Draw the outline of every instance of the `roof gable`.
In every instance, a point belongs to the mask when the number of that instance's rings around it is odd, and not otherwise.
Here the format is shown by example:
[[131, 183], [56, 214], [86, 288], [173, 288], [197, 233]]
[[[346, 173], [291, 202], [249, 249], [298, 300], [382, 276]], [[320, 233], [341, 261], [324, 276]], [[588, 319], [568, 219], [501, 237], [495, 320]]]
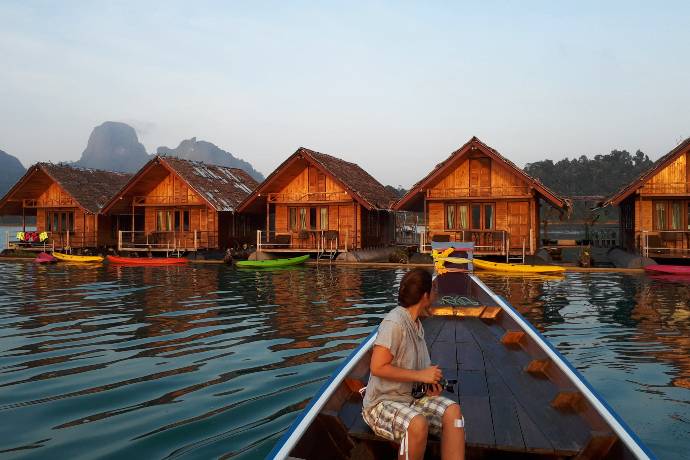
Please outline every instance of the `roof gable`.
[[485, 144], [476, 137], [472, 137], [469, 141], [453, 153], [445, 160], [435, 166], [435, 168], [413, 186], [395, 205], [395, 210], [401, 210], [421, 193], [441, 180], [452, 171], [454, 166], [462, 161], [466, 158], [473, 152], [478, 151], [498, 162], [516, 176], [521, 179], [534, 188], [548, 201], [556, 207], [563, 208], [567, 207], [566, 200], [555, 193], [537, 179], [529, 175], [523, 170], [492, 148]]
[[690, 151], [690, 138], [687, 138], [676, 147], [666, 154], [661, 157], [647, 170], [642, 173], [636, 178], [604, 201], [604, 205], [618, 205], [624, 200], [643, 186], [659, 172], [672, 163], [680, 156]]
[[282, 174], [289, 172], [296, 163], [302, 160], [314, 166], [331, 177], [345, 189], [353, 199], [369, 210], [389, 210], [395, 201], [395, 197], [379, 182], [358, 165], [327, 154], [301, 147], [275, 169], [266, 179], [239, 207], [240, 211], [246, 210], [264, 193], [271, 187]]
[[155, 156], [134, 175], [104, 207], [104, 211], [108, 212], [122, 196], [135, 189], [136, 185], [150, 175], [156, 167], [163, 167], [163, 170], [176, 175], [210, 207], [219, 212], [236, 211], [238, 206], [259, 184], [247, 173], [241, 169], [209, 164], [201, 162], [165, 156]]
[[127, 181], [132, 176], [128, 174], [94, 169], [78, 168], [66, 164], [38, 163], [28, 169], [24, 176], [15, 184], [0, 202], [0, 206], [4, 206], [8, 200], [31, 181], [39, 171], [72, 197], [77, 204], [87, 212], [95, 214], [99, 213], [103, 207], [112, 197]]

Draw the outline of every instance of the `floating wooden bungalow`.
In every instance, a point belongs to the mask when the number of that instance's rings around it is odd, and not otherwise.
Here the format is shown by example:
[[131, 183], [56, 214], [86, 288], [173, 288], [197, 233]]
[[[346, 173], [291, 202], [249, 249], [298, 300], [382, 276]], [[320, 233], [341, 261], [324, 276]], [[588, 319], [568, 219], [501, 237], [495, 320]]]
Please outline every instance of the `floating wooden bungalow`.
[[103, 206], [126, 182], [132, 175], [107, 171], [77, 168], [65, 164], [37, 163], [31, 167], [0, 201], [0, 215], [22, 216], [22, 228], [26, 232], [26, 216], [35, 216], [37, 233], [44, 233], [49, 237], [42, 241], [27, 242], [10, 240], [11, 245], [18, 245], [25, 249], [47, 248], [64, 250], [69, 248], [74, 249], [93, 248], [114, 244], [115, 236], [111, 231], [110, 219], [100, 214]]
[[395, 210], [423, 212], [425, 229], [420, 238], [420, 251], [429, 253], [431, 241], [466, 241], [475, 243], [476, 254], [510, 256], [532, 255], [538, 250], [540, 229], [539, 213], [542, 201], [564, 212], [567, 206], [566, 201], [490, 147], [474, 137], [420, 180], [395, 206]]
[[675, 148], [655, 162], [652, 167], [607, 200], [605, 204], [620, 207], [620, 226], [621, 244], [626, 250], [633, 251], [652, 258], [690, 258], [690, 137]]
[[249, 217], [237, 215], [236, 206], [257, 187], [258, 183], [243, 170], [164, 156], [156, 156], [140, 169], [118, 193], [104, 206], [103, 213], [112, 216], [114, 232], [117, 236], [118, 251], [190, 251], [223, 249], [251, 241], [256, 227]]
[[239, 207], [239, 212], [255, 216], [262, 220], [263, 230], [258, 232], [257, 250], [273, 252], [319, 252], [333, 254], [337, 252], [386, 245], [394, 239], [394, 219], [390, 209], [396, 198], [381, 184], [358, 165], [329, 155], [304, 148], [300, 148], [280, 165]]

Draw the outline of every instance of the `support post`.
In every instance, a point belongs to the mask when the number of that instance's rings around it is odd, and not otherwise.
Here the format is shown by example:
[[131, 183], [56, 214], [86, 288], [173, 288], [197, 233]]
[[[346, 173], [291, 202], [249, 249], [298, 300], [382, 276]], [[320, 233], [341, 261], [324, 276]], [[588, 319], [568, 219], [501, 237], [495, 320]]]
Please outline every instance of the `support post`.
[[262, 251], [261, 244], [261, 230], [259, 229], [257, 229], [257, 237], [256, 235], [257, 241], [257, 252], [261, 252]]

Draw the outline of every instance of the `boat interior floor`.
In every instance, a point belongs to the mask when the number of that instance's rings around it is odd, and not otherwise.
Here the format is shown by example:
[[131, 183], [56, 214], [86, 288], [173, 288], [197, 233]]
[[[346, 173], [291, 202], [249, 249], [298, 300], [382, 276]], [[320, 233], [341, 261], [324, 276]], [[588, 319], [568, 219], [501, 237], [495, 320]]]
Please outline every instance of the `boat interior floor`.
[[[519, 346], [512, 346], [504, 328], [494, 322], [475, 317], [453, 317], [431, 317], [424, 320], [425, 334], [432, 362], [441, 367], [445, 378], [458, 380], [453, 394], [445, 391], [444, 395], [458, 401], [466, 421], [466, 438], [468, 458], [571, 458], [581, 453], [596, 436], [591, 427], [573, 410], [558, 402], [563, 396], [563, 390], [537, 372], [528, 372], [534, 365], [534, 358]], [[396, 445], [374, 435], [361, 417], [362, 398], [354, 391], [337, 412], [337, 417], [347, 430], [350, 439], [355, 441], [355, 446], [345, 458], [394, 458]], [[429, 439], [426, 458], [439, 458], [439, 440]]]

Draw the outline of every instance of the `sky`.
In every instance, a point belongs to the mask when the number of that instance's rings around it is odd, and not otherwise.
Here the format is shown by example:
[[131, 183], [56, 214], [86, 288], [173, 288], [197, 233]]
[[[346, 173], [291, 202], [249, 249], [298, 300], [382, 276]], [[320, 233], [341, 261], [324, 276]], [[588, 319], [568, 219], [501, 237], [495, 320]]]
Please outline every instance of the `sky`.
[[150, 154], [159, 146], [176, 147], [181, 140], [193, 137], [211, 142], [252, 164], [266, 175], [301, 145], [357, 163], [384, 184], [409, 187], [474, 135], [518, 164], [583, 155], [606, 154], [613, 149], [642, 150], [654, 160], [690, 136], [690, 27], [690, 2], [585, 1], [443, 2], [291, 2], [61, 1], [0, 0], [0, 149], [18, 157], [26, 167], [37, 161], [77, 161], [94, 127], [108, 120], [131, 124]]

